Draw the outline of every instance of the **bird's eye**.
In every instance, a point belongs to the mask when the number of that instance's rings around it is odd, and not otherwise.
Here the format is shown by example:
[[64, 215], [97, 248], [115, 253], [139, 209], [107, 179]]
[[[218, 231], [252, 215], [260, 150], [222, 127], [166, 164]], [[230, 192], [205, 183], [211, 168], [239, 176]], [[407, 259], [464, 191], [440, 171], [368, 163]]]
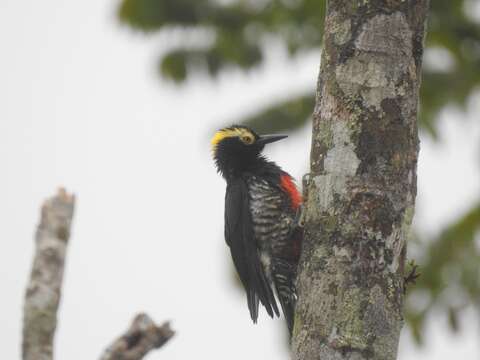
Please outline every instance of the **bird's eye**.
[[248, 135], [246, 135], [241, 137], [242, 142], [243, 142], [248, 145], [252, 144], [254, 141], [253, 137]]

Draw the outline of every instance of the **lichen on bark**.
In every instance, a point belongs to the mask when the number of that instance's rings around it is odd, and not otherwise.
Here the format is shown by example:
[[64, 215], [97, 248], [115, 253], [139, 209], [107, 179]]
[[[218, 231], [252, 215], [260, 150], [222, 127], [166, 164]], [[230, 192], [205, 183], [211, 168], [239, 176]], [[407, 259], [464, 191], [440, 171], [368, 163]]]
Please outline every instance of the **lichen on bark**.
[[22, 360], [53, 360], [54, 337], [57, 324], [57, 313], [60, 301], [66, 254], [73, 217], [75, 201], [74, 196], [67, 193], [64, 189], [60, 189], [57, 195], [44, 202], [41, 212], [41, 219], [35, 235], [35, 251], [32, 269], [25, 296], [23, 326]]
[[416, 166], [418, 151], [418, 140], [416, 119], [422, 50], [428, 4], [428, 0], [353, 0], [328, 2], [324, 36], [324, 46], [314, 114], [310, 173], [305, 211], [305, 237], [297, 280], [298, 298], [292, 344], [294, 359], [395, 359], [402, 325], [403, 279], [406, 243], [413, 214], [416, 191]]

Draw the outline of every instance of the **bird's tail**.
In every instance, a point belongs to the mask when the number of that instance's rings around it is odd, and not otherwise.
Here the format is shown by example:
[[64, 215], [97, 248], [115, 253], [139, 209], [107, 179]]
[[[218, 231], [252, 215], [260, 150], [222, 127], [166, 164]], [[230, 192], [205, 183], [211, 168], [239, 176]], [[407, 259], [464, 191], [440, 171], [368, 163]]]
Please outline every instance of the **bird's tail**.
[[294, 285], [296, 276], [296, 267], [291, 264], [287, 261], [283, 259], [275, 259], [273, 265], [273, 279], [275, 287], [283, 313], [285, 317], [290, 335], [292, 334], [294, 322], [294, 313], [296, 301], [296, 290]]

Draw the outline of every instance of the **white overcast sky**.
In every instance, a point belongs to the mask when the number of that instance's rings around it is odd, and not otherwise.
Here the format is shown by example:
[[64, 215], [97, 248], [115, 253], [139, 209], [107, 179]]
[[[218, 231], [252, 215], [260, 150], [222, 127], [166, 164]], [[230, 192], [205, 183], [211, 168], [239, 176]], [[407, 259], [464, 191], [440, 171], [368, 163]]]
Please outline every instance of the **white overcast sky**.
[[[254, 111], [289, 89], [293, 92], [315, 87], [319, 54], [311, 54], [292, 64], [279, 50], [268, 62], [268, 66], [248, 74], [231, 73], [214, 82], [199, 79], [179, 88], [161, 82], [155, 75], [155, 63], [161, 43], [119, 25], [114, 16], [116, 1], [34, 1], [0, 0], [0, 7], [0, 320], [1, 358], [18, 359], [20, 355], [21, 313], [25, 285], [29, 274], [33, 248], [32, 238], [42, 200], [62, 185], [76, 194], [78, 200], [68, 258], [56, 345], [57, 359], [95, 359], [107, 344], [125, 328], [136, 311], [146, 311], [158, 321], [169, 319], [179, 335], [162, 350], [151, 355], [149, 359], [186, 359], [194, 357], [217, 359], [287, 359], [282, 323], [268, 319], [263, 312], [257, 326], [251, 324], [243, 295], [231, 285], [229, 267], [230, 258], [223, 239], [223, 214], [224, 182], [216, 173], [210, 158], [209, 137], [225, 118], [237, 118], [246, 111]], [[479, 156], [480, 126], [478, 119], [480, 97], [471, 103], [468, 117], [451, 110], [442, 116], [439, 145], [423, 137], [419, 166], [419, 196], [416, 222], [421, 231], [432, 234], [471, 205], [480, 192]], [[445, 319], [438, 317], [429, 322], [426, 348], [414, 348], [407, 330], [402, 338], [400, 359], [479, 359], [479, 318], [472, 312], [464, 317], [465, 330], [458, 336], [445, 330]], [[306, 169], [311, 129], [307, 128], [267, 151], [268, 155], [298, 178]]]

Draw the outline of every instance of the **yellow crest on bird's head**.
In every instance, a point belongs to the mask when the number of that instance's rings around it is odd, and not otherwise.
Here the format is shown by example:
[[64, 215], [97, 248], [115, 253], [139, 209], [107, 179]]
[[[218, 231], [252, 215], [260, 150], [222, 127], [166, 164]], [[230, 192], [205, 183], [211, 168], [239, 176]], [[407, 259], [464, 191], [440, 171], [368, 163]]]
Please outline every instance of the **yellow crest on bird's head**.
[[226, 138], [235, 137], [242, 139], [248, 138], [254, 141], [256, 136], [251, 130], [245, 127], [237, 126], [233, 126], [231, 127], [222, 129], [217, 131], [211, 140], [212, 151], [215, 151], [219, 143]]

